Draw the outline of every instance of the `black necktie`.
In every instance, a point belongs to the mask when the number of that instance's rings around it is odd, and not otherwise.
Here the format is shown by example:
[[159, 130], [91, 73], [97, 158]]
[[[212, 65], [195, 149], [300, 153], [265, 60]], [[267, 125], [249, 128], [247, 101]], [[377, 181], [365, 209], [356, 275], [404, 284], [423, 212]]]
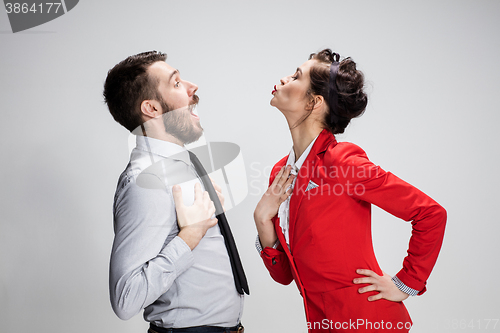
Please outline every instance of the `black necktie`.
[[242, 265], [235, 242], [221, 204], [212, 183], [203, 166], [195, 154], [189, 151], [191, 161], [193, 164], [205, 187], [209, 194], [211, 199], [214, 203], [216, 210], [216, 216], [221, 233], [224, 239], [225, 245], [228, 252], [236, 288], [239, 294], [243, 294], [244, 292], [249, 295], [249, 290], [247, 280]]

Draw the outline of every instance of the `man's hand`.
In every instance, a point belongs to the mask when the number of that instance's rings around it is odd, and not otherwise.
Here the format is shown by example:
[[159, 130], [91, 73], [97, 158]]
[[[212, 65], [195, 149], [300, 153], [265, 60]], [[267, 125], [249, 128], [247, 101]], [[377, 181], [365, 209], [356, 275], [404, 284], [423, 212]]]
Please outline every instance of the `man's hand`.
[[368, 301], [375, 301], [381, 299], [386, 299], [390, 301], [399, 302], [404, 300], [410, 296], [398, 288], [391, 279], [391, 276], [383, 272], [383, 276], [380, 276], [371, 270], [365, 269], [357, 269], [356, 273], [367, 276], [368, 277], [356, 278], [352, 281], [356, 284], [371, 284], [369, 285], [358, 289], [358, 293], [363, 293], [371, 291], [379, 291], [379, 293], [368, 297]]
[[195, 198], [193, 206], [185, 206], [183, 200], [181, 187], [178, 185], [173, 186], [172, 190], [177, 214], [178, 223], [180, 230], [178, 236], [184, 240], [189, 247], [193, 250], [204, 236], [207, 230], [217, 224], [217, 219], [212, 217], [215, 211], [215, 207], [209, 196], [208, 191], [202, 192], [200, 183], [196, 183], [194, 188], [195, 192]]
[[224, 212], [225, 212], [225, 209], [224, 205], [225, 199], [222, 193], [222, 188], [214, 182], [212, 178], [210, 176], [210, 179], [214, 188], [216, 192], [222, 207]]

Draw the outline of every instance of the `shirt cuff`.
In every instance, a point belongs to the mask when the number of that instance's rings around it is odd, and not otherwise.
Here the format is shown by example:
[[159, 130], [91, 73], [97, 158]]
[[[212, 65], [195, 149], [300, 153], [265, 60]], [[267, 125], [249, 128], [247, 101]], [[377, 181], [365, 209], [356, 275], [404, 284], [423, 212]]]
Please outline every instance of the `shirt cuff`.
[[190, 248], [183, 239], [176, 235], [160, 253], [165, 259], [173, 264], [175, 268], [175, 272], [176, 278], [194, 264], [194, 257]]
[[407, 286], [396, 276], [395, 276], [391, 278], [393, 279], [392, 280], [398, 288], [400, 290], [406, 293], [411, 296], [415, 296], [420, 292]]
[[[255, 246], [259, 254], [263, 251], [262, 245], [260, 241], [259, 235], [257, 235], [255, 243]], [[275, 244], [273, 246], [274, 249], [278, 249], [277, 248], [279, 244], [279, 240], [276, 240]]]

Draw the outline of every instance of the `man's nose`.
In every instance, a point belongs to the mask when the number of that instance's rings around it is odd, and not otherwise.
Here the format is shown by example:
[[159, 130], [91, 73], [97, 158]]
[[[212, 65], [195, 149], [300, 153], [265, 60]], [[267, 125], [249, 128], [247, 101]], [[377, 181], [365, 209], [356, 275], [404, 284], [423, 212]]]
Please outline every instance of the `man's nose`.
[[191, 82], [189, 82], [189, 87], [190, 85], [189, 91], [189, 95], [191, 96], [195, 94], [198, 89], [198, 86], [195, 84]]

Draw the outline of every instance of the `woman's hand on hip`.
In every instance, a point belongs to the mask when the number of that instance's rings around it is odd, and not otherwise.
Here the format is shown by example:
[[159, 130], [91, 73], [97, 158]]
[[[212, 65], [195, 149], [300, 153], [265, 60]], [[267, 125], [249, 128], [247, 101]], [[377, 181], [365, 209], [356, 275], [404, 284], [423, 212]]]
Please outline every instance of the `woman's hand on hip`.
[[404, 300], [410, 296], [398, 288], [392, 280], [390, 275], [384, 272], [382, 276], [378, 275], [378, 274], [371, 270], [365, 269], [357, 269], [356, 272], [361, 275], [365, 275], [366, 277], [355, 278], [352, 283], [359, 284], [371, 284], [358, 289], [358, 293], [363, 293], [371, 291], [377, 291], [380, 293], [368, 297], [368, 301], [375, 301], [381, 299], [385, 299], [390, 301], [399, 302]]

